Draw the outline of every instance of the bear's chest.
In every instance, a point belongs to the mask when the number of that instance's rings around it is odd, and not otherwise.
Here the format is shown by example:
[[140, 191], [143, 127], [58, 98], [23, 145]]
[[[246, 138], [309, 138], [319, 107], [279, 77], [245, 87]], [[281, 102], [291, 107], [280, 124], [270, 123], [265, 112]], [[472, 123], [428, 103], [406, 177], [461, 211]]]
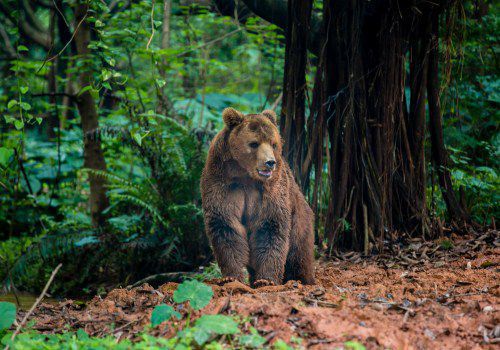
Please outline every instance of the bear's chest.
[[251, 230], [256, 223], [257, 219], [262, 216], [261, 212], [263, 209], [263, 200], [262, 191], [257, 188], [253, 186], [243, 186], [234, 186], [231, 192], [231, 198], [237, 202], [236, 206], [239, 210], [240, 221], [246, 228]]

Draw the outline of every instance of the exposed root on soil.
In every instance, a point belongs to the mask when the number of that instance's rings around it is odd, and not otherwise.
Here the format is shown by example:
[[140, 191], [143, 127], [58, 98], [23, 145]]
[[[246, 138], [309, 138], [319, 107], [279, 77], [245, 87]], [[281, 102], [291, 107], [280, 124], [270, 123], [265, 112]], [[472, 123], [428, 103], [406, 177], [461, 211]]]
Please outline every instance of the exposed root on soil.
[[[417, 349], [434, 349], [438, 348], [461, 349], [495, 348], [500, 341], [499, 293], [498, 272], [500, 260], [500, 233], [491, 229], [479, 237], [452, 238], [452, 243], [414, 241], [407, 247], [391, 246], [393, 256], [381, 254], [372, 258], [362, 258], [360, 254], [348, 253], [326, 261], [319, 261], [316, 268], [317, 286], [305, 286], [293, 280], [282, 286], [265, 286], [255, 289], [236, 281], [212, 284], [214, 297], [209, 306], [191, 316], [197, 318], [201, 313], [243, 315], [251, 321], [242, 326], [243, 332], [251, 325], [272, 342], [276, 339], [290, 340], [293, 336], [303, 338], [303, 345], [315, 349], [332, 349], [349, 340], [358, 340], [370, 348]], [[177, 283], [167, 283], [156, 289], [147, 284], [131, 289], [114, 289], [104, 298], [96, 297], [85, 305], [69, 300], [56, 305], [41, 304], [34, 313], [36, 321], [34, 328], [40, 331], [50, 333], [83, 328], [89, 335], [102, 336], [110, 334], [119, 339], [136, 337], [149, 322], [152, 309], [160, 303], [174, 304], [171, 299]], [[171, 324], [157, 327], [152, 332], [159, 336], [171, 336], [174, 329]], [[177, 310], [185, 317], [186, 311], [184, 305], [176, 305]]]

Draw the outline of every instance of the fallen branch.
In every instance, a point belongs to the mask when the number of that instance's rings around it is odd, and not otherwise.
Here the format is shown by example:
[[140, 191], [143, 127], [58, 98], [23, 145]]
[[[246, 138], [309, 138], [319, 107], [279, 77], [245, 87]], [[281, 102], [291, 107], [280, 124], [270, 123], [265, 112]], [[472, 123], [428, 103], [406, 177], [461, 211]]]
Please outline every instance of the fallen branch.
[[[46, 294], [49, 288], [57, 273], [62, 266], [61, 262], [53, 271], [42, 292], [36, 300], [35, 302], [30, 309], [26, 314], [23, 319], [19, 324], [16, 329], [11, 338], [11, 341], [13, 341], [18, 333], [19, 333], [21, 329], [26, 323], [28, 319], [31, 315], [40, 302], [42, 301]], [[8, 350], [10, 348], [9, 347], [8, 343], [4, 349], [4, 350]]]
[[128, 289], [138, 287], [145, 283], [158, 286], [168, 282], [175, 282], [180, 283], [186, 278], [191, 278], [199, 274], [195, 272], [172, 272], [168, 273], [164, 273], [152, 275], [138, 281], [126, 287]]

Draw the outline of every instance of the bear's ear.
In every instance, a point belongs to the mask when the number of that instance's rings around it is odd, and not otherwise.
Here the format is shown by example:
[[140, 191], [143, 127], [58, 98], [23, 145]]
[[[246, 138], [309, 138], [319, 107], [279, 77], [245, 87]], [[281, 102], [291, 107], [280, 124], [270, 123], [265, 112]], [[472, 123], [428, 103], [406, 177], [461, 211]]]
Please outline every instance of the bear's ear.
[[244, 117], [242, 113], [234, 109], [235, 108], [228, 107], [223, 110], [222, 115], [225, 124], [231, 129], [236, 126], [240, 124], [243, 121]]
[[262, 113], [262, 115], [266, 116], [274, 125], [277, 125], [277, 118], [276, 113], [272, 110], [264, 110]]

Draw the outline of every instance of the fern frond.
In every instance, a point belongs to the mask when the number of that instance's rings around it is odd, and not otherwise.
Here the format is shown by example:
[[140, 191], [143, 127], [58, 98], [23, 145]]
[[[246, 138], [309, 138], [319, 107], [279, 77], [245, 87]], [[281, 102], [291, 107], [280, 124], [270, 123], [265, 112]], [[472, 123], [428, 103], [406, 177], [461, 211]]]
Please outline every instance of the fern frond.
[[113, 197], [119, 200], [126, 201], [134, 204], [142, 208], [151, 214], [155, 220], [161, 223], [164, 227], [168, 227], [167, 223], [157, 209], [152, 205], [147, 203], [141, 199], [137, 197], [133, 196], [129, 194], [113, 194]]

